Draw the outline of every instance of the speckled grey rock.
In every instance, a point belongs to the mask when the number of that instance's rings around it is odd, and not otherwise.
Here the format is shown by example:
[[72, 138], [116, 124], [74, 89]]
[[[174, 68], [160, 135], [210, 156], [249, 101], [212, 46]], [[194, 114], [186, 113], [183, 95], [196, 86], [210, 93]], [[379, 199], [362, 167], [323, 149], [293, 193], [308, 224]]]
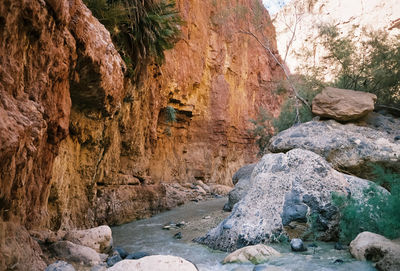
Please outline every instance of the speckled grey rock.
[[71, 262], [82, 263], [85, 265], [94, 265], [98, 264], [102, 261], [99, 253], [97, 253], [94, 249], [84, 246], [75, 244], [71, 242], [67, 241], [58, 241], [49, 247], [50, 251], [57, 257], [65, 260]]
[[363, 188], [368, 186], [369, 181], [343, 174], [333, 169], [325, 159], [309, 150], [295, 149], [286, 153], [272, 154], [266, 154], [256, 166], [251, 177], [251, 185], [247, 193], [242, 200], [235, 205], [230, 216], [213, 229], [209, 231], [206, 235], [195, 240], [212, 248], [227, 251], [231, 251], [249, 245], [267, 242], [275, 239], [277, 235], [285, 231], [284, 225], [294, 221], [306, 221], [306, 214], [315, 214], [317, 227], [321, 231], [320, 240], [330, 240], [337, 237], [338, 216], [336, 208], [331, 204], [331, 193], [336, 192], [355, 195], [361, 195]]
[[249, 164], [242, 167], [233, 175], [232, 180], [233, 184], [235, 185], [242, 179], [249, 179], [256, 165], [256, 163], [252, 163], [254, 164]]
[[370, 176], [372, 163], [379, 164], [387, 168], [391, 168], [396, 171], [400, 171], [400, 141], [395, 141], [395, 134], [381, 131], [367, 127], [363, 127], [352, 124], [348, 124], [344, 125], [332, 120], [329, 121], [312, 121], [295, 126], [284, 131], [273, 137], [270, 141], [269, 150], [273, 152], [285, 152], [296, 148], [300, 148], [312, 151], [324, 157], [334, 168], [347, 171], [357, 176], [368, 179]]
[[256, 165], [257, 164], [250, 164], [245, 166], [241, 168], [233, 175], [232, 180], [235, 185], [234, 189], [231, 190], [228, 195], [228, 202], [225, 207], [224, 205], [224, 210], [229, 211], [231, 211], [234, 205], [235, 204], [243, 198], [247, 192], [250, 186], [250, 181], [251, 175]]
[[72, 265], [67, 263], [67, 262], [58, 260], [54, 263], [49, 265], [45, 270], [46, 271], [75, 271], [75, 269]]

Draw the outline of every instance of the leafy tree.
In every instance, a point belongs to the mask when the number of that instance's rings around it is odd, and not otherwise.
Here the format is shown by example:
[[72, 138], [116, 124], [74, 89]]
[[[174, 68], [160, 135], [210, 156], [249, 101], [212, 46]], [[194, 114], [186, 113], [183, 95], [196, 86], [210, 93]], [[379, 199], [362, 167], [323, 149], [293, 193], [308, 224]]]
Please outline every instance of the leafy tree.
[[[283, 104], [281, 108], [280, 114], [277, 118], [272, 121], [274, 127], [274, 131], [277, 133], [287, 129], [298, 123], [307, 122], [311, 120], [313, 116], [311, 112], [308, 107], [303, 104], [296, 104], [296, 101], [293, 97], [289, 96]], [[315, 96], [322, 90], [325, 85], [320, 81], [314, 77], [304, 76], [292, 76], [292, 80], [299, 92], [299, 95], [305, 99], [309, 104]], [[281, 92], [284, 90], [280, 90]], [[298, 109], [297, 111], [296, 106]]]
[[[396, 107], [400, 107], [400, 36], [390, 37], [386, 31], [369, 31], [355, 27], [345, 36], [341, 35], [336, 26], [330, 25], [320, 25], [319, 30], [320, 42], [327, 51], [321, 62], [314, 65], [313, 61], [310, 61], [313, 56], [310, 52], [303, 54], [306, 60], [304, 61], [305, 65], [300, 69], [322, 79], [328, 73], [332, 75], [332, 80], [331, 85], [341, 88], [350, 89], [368, 92], [376, 94], [378, 98], [377, 103]], [[355, 35], [356, 31], [360, 31], [360, 35]]]
[[175, 7], [175, 0], [84, 0], [85, 3], [92, 12], [95, 17], [109, 30], [113, 41], [121, 55], [127, 65], [129, 75], [135, 79], [151, 61], [161, 64], [164, 60], [164, 50], [171, 49], [180, 37], [180, 26], [183, 22], [178, 12]]

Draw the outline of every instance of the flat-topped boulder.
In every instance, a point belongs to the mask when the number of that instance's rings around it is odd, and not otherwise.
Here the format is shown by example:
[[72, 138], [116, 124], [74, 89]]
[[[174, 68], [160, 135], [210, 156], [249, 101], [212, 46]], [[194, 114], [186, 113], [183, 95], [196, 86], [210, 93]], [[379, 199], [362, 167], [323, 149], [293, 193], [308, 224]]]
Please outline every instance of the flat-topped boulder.
[[312, 100], [312, 113], [322, 117], [334, 119], [340, 121], [350, 121], [359, 119], [365, 116], [374, 110], [374, 104], [377, 98], [375, 94], [359, 91], [329, 87], [327, 87]]
[[270, 140], [269, 150], [273, 152], [286, 152], [292, 149], [300, 148], [312, 151], [324, 157], [336, 169], [344, 170], [362, 178], [369, 178], [374, 164], [378, 164], [396, 171], [400, 171], [400, 140], [396, 140], [396, 134], [377, 130], [367, 127], [358, 126], [354, 124], [341, 124], [333, 120], [327, 121], [312, 121], [295, 126], [281, 132]]
[[88, 266], [92, 266], [101, 263], [102, 261], [101, 255], [91, 248], [73, 243], [69, 241], [58, 241], [50, 246], [49, 249], [56, 258], [65, 260], [67, 262], [74, 262], [80, 264]]
[[89, 247], [95, 250], [100, 253], [105, 253], [111, 250], [113, 244], [112, 233], [111, 228], [106, 225], [101, 226], [84, 230], [74, 230], [67, 233], [64, 237], [65, 240], [73, 242], [73, 243]]
[[182, 258], [176, 256], [162, 255], [152, 255], [154, 256], [149, 256], [142, 258], [138, 260], [124, 260], [117, 263], [112, 267], [106, 270], [113, 271], [125, 271], [129, 270], [142, 271], [146, 271], [150, 270], [155, 271], [168, 271], [172, 270], [187, 271], [196, 271], [198, 270], [195, 265], [188, 261]]
[[276, 256], [280, 256], [281, 254], [273, 248], [263, 244], [257, 244], [259, 245], [247, 246], [237, 250], [231, 253], [225, 258], [223, 262], [224, 264], [229, 263], [249, 263], [258, 264], [267, 261], [271, 257]]

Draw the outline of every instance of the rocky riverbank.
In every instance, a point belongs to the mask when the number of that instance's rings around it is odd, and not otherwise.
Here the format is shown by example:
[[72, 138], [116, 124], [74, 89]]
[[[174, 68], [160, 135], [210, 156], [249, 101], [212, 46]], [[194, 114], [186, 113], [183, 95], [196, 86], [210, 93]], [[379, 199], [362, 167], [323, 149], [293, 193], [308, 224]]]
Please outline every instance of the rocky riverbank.
[[[278, 134], [270, 140], [269, 149], [272, 153], [266, 153], [257, 164], [245, 166], [234, 175], [235, 188], [229, 193], [229, 199], [225, 209], [232, 209], [232, 213], [216, 227], [195, 241], [215, 249], [230, 251], [257, 244], [276, 242], [286, 238], [315, 238], [325, 241], [338, 241], [340, 213], [334, 204], [332, 194], [345, 195], [362, 204], [368, 204], [364, 191], [373, 184], [365, 178], [371, 177], [373, 168], [377, 165], [397, 173], [400, 167], [400, 120], [386, 112], [373, 113], [374, 101], [370, 94], [358, 92], [359, 98], [353, 102], [354, 109], [349, 108], [346, 100], [348, 95], [353, 95], [351, 90], [328, 88], [313, 100], [320, 101], [319, 109], [315, 111], [313, 101], [313, 113], [320, 116], [314, 121], [297, 125]], [[389, 255], [391, 263], [379, 268], [383, 270], [395, 270], [397, 265], [396, 254], [381, 253], [379, 249], [372, 252], [373, 256], [358, 258], [373, 260], [378, 265], [384, 255]], [[384, 188], [379, 186], [376, 191], [383, 200], [391, 194]], [[358, 108], [363, 108], [362, 113], [358, 112]], [[344, 92], [349, 92], [345, 95], [340, 95]]]

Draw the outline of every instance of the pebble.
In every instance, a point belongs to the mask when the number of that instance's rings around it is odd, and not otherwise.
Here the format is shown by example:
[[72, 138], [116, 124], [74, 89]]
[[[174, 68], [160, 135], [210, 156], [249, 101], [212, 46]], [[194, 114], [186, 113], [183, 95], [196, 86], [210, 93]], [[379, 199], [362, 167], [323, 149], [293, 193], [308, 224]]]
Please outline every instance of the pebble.
[[340, 263], [344, 263], [344, 261], [340, 259], [336, 259], [334, 262], [335, 264]]
[[122, 260], [121, 256], [118, 254], [116, 255], [114, 255], [108, 258], [107, 260], [107, 264], [110, 268], [111, 267], [117, 263], [118, 262]]
[[340, 242], [336, 242], [338, 243], [335, 243], [334, 248], [336, 250], [345, 250], [346, 249]]
[[162, 229], [167, 230], [174, 229], [178, 228], [178, 225], [174, 223], [170, 222], [166, 224], [165, 224]]
[[229, 203], [226, 203], [223, 207], [223, 211], [227, 212], [231, 212], [232, 211], [232, 207], [231, 209]]
[[122, 259], [125, 259], [128, 255], [129, 254], [125, 251], [126, 250], [120, 247], [115, 247], [114, 250], [115, 251], [120, 255]]
[[290, 244], [292, 251], [299, 252], [306, 251], [307, 249], [304, 245], [303, 241], [301, 239], [295, 238], [291, 240]]
[[183, 233], [179, 232], [175, 234], [174, 237], [176, 239], [182, 239], [182, 234]]
[[130, 254], [125, 258], [128, 259], [134, 259], [134, 260], [142, 258], [148, 256], [150, 256], [150, 254], [146, 252], [136, 252], [131, 254]]

